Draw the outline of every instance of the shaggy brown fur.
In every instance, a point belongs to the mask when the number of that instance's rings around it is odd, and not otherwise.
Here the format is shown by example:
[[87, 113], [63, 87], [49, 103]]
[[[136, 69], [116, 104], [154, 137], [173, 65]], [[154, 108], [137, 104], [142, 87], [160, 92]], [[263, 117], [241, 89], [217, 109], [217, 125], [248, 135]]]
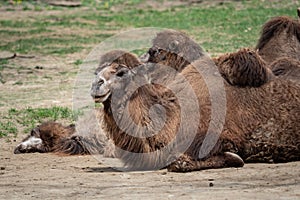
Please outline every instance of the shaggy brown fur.
[[268, 82], [273, 76], [272, 72], [267, 68], [265, 63], [258, 54], [257, 52], [249, 49], [242, 49], [237, 52], [233, 53], [225, 54], [217, 58], [213, 59], [215, 63], [218, 67], [219, 71], [222, 76], [229, 84], [243, 87], [248, 86], [254, 87], [258, 87]]
[[[159, 63], [173, 68], [181, 72], [185, 67], [205, 54], [202, 48], [185, 34], [183, 32], [166, 30], [159, 33], [157, 35], [153, 40], [153, 45], [148, 51], [148, 58], [147, 62]], [[257, 87], [267, 82], [273, 76], [269, 69], [265, 67], [265, 63], [258, 54], [257, 52], [249, 49], [243, 49], [233, 54], [227, 54], [213, 59], [216, 64], [219, 68], [219, 70], [224, 79], [228, 81], [229, 84], [239, 86], [250, 86]], [[235, 58], [236, 59], [227, 59], [228, 55]]]
[[[70, 155], [99, 153], [103, 154], [107, 146], [108, 142], [107, 138], [103, 132], [100, 126], [96, 116], [94, 112], [89, 112], [76, 121], [76, 128], [74, 132], [71, 136], [67, 137], [61, 137], [59, 143], [58, 142], [53, 151], [57, 153]], [[102, 112], [95, 112], [100, 114]], [[111, 156], [113, 153], [108, 154]]]
[[64, 126], [59, 123], [53, 122], [45, 122], [35, 128], [31, 131], [31, 134], [26, 137], [22, 142], [28, 141], [31, 138], [39, 138], [43, 141], [42, 142], [41, 144], [35, 145], [25, 146], [21, 143], [15, 148], [14, 152], [15, 154], [24, 153], [41, 152], [39, 153], [51, 152], [55, 151], [56, 147], [61, 143], [61, 139], [70, 137], [75, 131], [75, 126], [73, 125], [68, 126]]
[[[198, 159], [199, 151], [205, 137], [210, 119], [211, 107], [208, 90], [204, 79], [194, 66], [199, 66], [203, 68], [209, 68], [214, 64], [208, 57], [205, 56], [183, 69], [181, 74], [188, 80], [198, 98], [200, 117], [197, 134], [189, 148], [179, 159], [168, 166], [168, 170], [182, 172], [211, 168], [243, 166], [243, 162], [235, 155], [227, 152], [237, 153], [247, 162], [280, 162], [295, 161], [300, 159], [300, 125], [299, 121], [300, 109], [300, 92], [299, 88], [286, 79], [276, 79], [266, 82], [259, 87], [237, 87], [225, 84], [227, 103], [227, 109], [225, 125], [217, 143], [209, 154], [204, 158]], [[164, 87], [151, 83], [137, 89], [132, 96], [122, 96], [122, 91], [131, 89], [127, 87], [138, 74], [147, 75], [150, 81], [158, 75], [162, 78], [168, 75], [170, 79], [176, 80], [176, 83], [167, 83], [168, 89], [173, 84], [179, 87], [179, 91], [184, 91], [186, 86], [176, 74], [170, 74], [164, 71], [155, 71], [160, 65], [147, 64], [145, 68], [149, 70], [131, 72], [127, 70], [122, 76], [116, 76], [119, 70], [124, 71], [124, 66], [107, 66], [100, 71], [97, 76], [100, 80], [106, 74], [106, 79], [114, 83], [108, 86], [111, 93], [119, 96], [117, 103], [111, 106], [111, 98], [104, 99], [104, 128], [114, 142], [117, 147], [125, 151], [118, 154], [125, 164], [135, 169], [152, 169], [158, 167], [162, 159], [168, 159], [167, 155], [156, 154], [152, 157], [148, 157], [141, 153], [156, 152], [163, 149], [175, 136], [184, 139], [189, 137], [189, 126], [182, 135], [176, 136], [176, 132], [180, 123], [180, 109], [178, 100], [176, 95]], [[146, 134], [140, 131], [145, 129], [134, 129], [135, 124], [153, 131], [150, 125], [153, 119], [149, 115], [150, 106], [158, 104], [164, 106], [166, 119], [164, 126], [158, 133], [151, 137], [140, 138], [131, 136], [137, 133], [141, 135]], [[96, 80], [94, 84], [99, 86], [93, 88], [93, 97], [99, 102], [98, 94], [105, 85], [103, 81]], [[128, 105], [131, 120], [127, 120], [122, 130], [116, 123], [115, 119], [128, 119], [128, 115], [124, 115], [124, 109]], [[194, 107], [193, 103], [187, 95], [186, 103], [188, 107]], [[235, 56], [228, 54], [228, 62], [234, 63]], [[117, 107], [116, 117], [112, 115], [112, 106]], [[163, 120], [157, 115], [156, 121]], [[261, 73], [267, 71], [257, 68]], [[132, 153], [140, 153], [133, 157]], [[119, 85], [116, 89], [114, 84]]]
[[178, 71], [182, 71], [187, 65], [196, 60], [205, 54], [204, 50], [194, 41], [184, 33], [182, 32], [171, 30], [164, 30], [166, 31], [159, 32], [152, 42], [152, 47], [148, 50], [147, 54], [148, 54], [146, 62], [160, 63], [160, 64], [172, 67]]
[[141, 62], [139, 60], [136, 56], [132, 54], [122, 50], [113, 50], [103, 54], [100, 58], [99, 67], [95, 70], [95, 74], [97, 74], [103, 68], [111, 63], [122, 64], [133, 67], [139, 66]]
[[289, 57], [300, 61], [300, 21], [287, 17], [275, 17], [265, 23], [262, 29], [260, 38], [256, 46], [256, 48], [263, 59], [269, 64], [279, 57]]

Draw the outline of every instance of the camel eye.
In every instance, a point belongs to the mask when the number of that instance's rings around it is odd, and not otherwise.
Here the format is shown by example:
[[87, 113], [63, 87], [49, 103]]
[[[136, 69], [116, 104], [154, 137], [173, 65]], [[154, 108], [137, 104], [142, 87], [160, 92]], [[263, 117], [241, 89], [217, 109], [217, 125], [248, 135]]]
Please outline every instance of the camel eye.
[[272, 71], [275, 76], [284, 75], [285, 73], [285, 69], [281, 68], [277, 68], [279, 69], [273, 69], [273, 71]]
[[128, 70], [126, 69], [123, 69], [119, 70], [116, 74], [117, 77], [122, 77], [128, 73]]
[[35, 135], [34, 129], [33, 131], [32, 129], [30, 135], [33, 136]]
[[151, 47], [153, 48], [150, 48], [148, 53], [150, 54], [148, 55], [155, 57], [159, 55], [161, 52], [163, 50], [156, 47]]
[[40, 137], [39, 127], [35, 127], [37, 128], [32, 129], [30, 134], [31, 136]]

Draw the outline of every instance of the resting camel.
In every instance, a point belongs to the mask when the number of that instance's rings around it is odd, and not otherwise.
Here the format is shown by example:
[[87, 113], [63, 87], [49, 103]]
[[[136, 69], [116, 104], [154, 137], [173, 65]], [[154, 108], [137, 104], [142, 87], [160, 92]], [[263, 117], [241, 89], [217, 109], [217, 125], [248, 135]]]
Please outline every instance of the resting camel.
[[[207, 130], [211, 111], [207, 89], [202, 77], [197, 71], [195, 66], [210, 68], [213, 63], [207, 56], [203, 55], [200, 59], [185, 67], [180, 74], [188, 80], [194, 90], [198, 100], [200, 111], [200, 118], [196, 135], [188, 149], [178, 158], [167, 166], [169, 171], [183, 172], [210, 168], [229, 167], [243, 167], [243, 160], [247, 162], [280, 162], [295, 161], [300, 159], [299, 140], [300, 89], [287, 80], [277, 78], [267, 81], [258, 87], [240, 87], [229, 85], [224, 79], [227, 103], [226, 118], [224, 127], [215, 146], [207, 156], [201, 159], [197, 157]], [[171, 83], [166, 88], [149, 81], [155, 79], [158, 73], [162, 76], [169, 76], [173, 80], [182, 81], [174, 75], [166, 73], [164, 65], [147, 63], [144, 67], [134, 67], [116, 64], [106, 66], [100, 70], [92, 88], [92, 95], [96, 102], [104, 104], [104, 115], [103, 122], [105, 131], [122, 152], [117, 155], [128, 166], [135, 169], [152, 169], [158, 167], [162, 158], [167, 159], [166, 155], [159, 155], [147, 157], [142, 154], [133, 158], [130, 153], [147, 153], [156, 152], [164, 148], [176, 135], [179, 123], [180, 107], [176, 95], [167, 89], [173, 84], [178, 85], [180, 91], [184, 89], [186, 84]], [[130, 133], [131, 129], [141, 135], [146, 134], [138, 130], [152, 130], [151, 118], [148, 113], [151, 106], [156, 104], [162, 104], [165, 110], [167, 118], [164, 127], [152, 137], [133, 137], [134, 133]], [[146, 75], [148, 84], [139, 88], [130, 96], [122, 96], [122, 91], [127, 91], [128, 87], [141, 74]], [[115, 119], [127, 118], [132, 117], [122, 130], [117, 125]], [[129, 116], [124, 114], [122, 109], [128, 105]], [[113, 95], [117, 95], [119, 101], [114, 101], [114, 105], [111, 105]], [[112, 107], [117, 106], [117, 116], [113, 116]], [[185, 135], [181, 138], [188, 138], [188, 127]], [[228, 60], [236, 58], [229, 55]], [[134, 125], [140, 125], [135, 130]], [[158, 68], [158, 72], [154, 71]]]
[[62, 138], [66, 138], [71, 136], [75, 131], [75, 127], [74, 125], [64, 126], [62, 124], [54, 122], [46, 122], [31, 130], [31, 133], [19, 144], [17, 146], [14, 151], [15, 154], [23, 153], [27, 153], [40, 152], [40, 153], [51, 152], [58, 146], [62, 139]]
[[[237, 166], [242, 166], [243, 162], [236, 154], [247, 162], [284, 162], [288, 161], [299, 160], [299, 121], [298, 117], [299, 111], [299, 88], [294, 87], [287, 81], [278, 79], [275, 81], [271, 81], [264, 84], [260, 87], [248, 87], [244, 88], [232, 86], [225, 82], [226, 91], [227, 97], [238, 99], [239, 102], [227, 100], [228, 106], [234, 107], [234, 109], [227, 109], [226, 122], [224, 129], [216, 146], [210, 155], [202, 161], [192, 157], [198, 151], [194, 148], [201, 146], [201, 135], [206, 131], [200, 131], [188, 151], [176, 161], [170, 164], [167, 168], [171, 171], [178, 171], [182, 172], [210, 168]], [[111, 126], [112, 121], [106, 122], [106, 120], [111, 120], [109, 102], [110, 98], [106, 92], [105, 98], [97, 96], [96, 93], [91, 93], [95, 97], [95, 101], [99, 102], [104, 99], [104, 114], [103, 122], [105, 127], [104, 130], [108, 132], [109, 137], [113, 139], [117, 146], [128, 150], [129, 146], [123, 147], [115, 137], [122, 138], [112, 134], [117, 133], [118, 127]], [[115, 72], [110, 76], [126, 77], [127, 67], [123, 64], [118, 64], [115, 63], [99, 67], [98, 76], [107, 72]], [[162, 95], [156, 91], [151, 93], [155, 97], [155, 101], [163, 102], [167, 106], [168, 101], [157, 98], [158, 93], [160, 98], [167, 97], [167, 100], [173, 102], [171, 116], [175, 115], [174, 108], [178, 108], [176, 104], [174, 106], [174, 95], [168, 90], [163, 90]], [[181, 72], [187, 77], [192, 78], [196, 74], [193, 65], [189, 65]], [[156, 167], [145, 161], [142, 166], [137, 166], [137, 162], [129, 163], [125, 160], [126, 165], [132, 164], [132, 168], [140, 169]], [[158, 141], [159, 145], [153, 143], [152, 145], [145, 143], [149, 152], [150, 145], [153, 149], [162, 147], [163, 139]], [[95, 80], [93, 87], [93, 92], [96, 88], [101, 89], [99, 86], [99, 80]], [[275, 102], [282, 104], [278, 109], [273, 103], [275, 96], [279, 101]], [[292, 141], [288, 141], [289, 137], [285, 138], [286, 133], [281, 134], [284, 129], [290, 131], [288, 135]], [[291, 86], [286, 98], [282, 98], [282, 94]], [[273, 110], [269, 108], [264, 108], [264, 105], [274, 106], [277, 108]], [[194, 82], [193, 88], [199, 88], [198, 80]], [[208, 99], [200, 97], [199, 103], [206, 105], [203, 101]], [[206, 117], [202, 117], [200, 121], [207, 125]], [[143, 151], [145, 150], [132, 147], [131, 151]], [[284, 104], [279, 103], [285, 99], [289, 102]], [[132, 110], [137, 110], [137, 105], [134, 105]], [[208, 111], [200, 114], [202, 115], [209, 113], [209, 107]], [[156, 65], [148, 67], [152, 70]], [[261, 110], [266, 112], [262, 114], [259, 114]], [[290, 92], [296, 96], [289, 96]], [[162, 88], [155, 86], [156, 90]], [[275, 92], [270, 94], [272, 88]], [[145, 70], [139, 73], [145, 74]], [[208, 61], [203, 62], [206, 66]], [[202, 80], [201, 76], [196, 79]], [[141, 107], [146, 106], [143, 102]], [[153, 139], [148, 142], [157, 141]], [[135, 66], [129, 69], [134, 70]], [[235, 58], [229, 56], [231, 60]], [[200, 92], [200, 94], [205, 94], [205, 92]], [[291, 114], [289, 118], [286, 114]], [[264, 117], [260, 120], [261, 115]], [[203, 64], [201, 60], [199, 64]], [[138, 70], [135, 74], [139, 74]], [[260, 95], [256, 96], [257, 92]], [[140, 120], [139, 118], [134, 120]], [[113, 88], [108, 89], [113, 90]]]

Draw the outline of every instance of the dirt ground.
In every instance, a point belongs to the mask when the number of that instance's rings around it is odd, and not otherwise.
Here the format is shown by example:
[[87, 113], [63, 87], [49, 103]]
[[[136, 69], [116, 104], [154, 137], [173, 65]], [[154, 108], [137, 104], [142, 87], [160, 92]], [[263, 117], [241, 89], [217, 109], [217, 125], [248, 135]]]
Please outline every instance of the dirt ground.
[[247, 164], [242, 168], [237, 169], [233, 168], [202, 171], [182, 174], [183, 173], [170, 173], [165, 170], [141, 172], [119, 172], [112, 168], [113, 163], [109, 166], [100, 163], [92, 156], [72, 156], [64, 157], [51, 154], [39, 154], [41, 153], [13, 155], [13, 149], [17, 142], [6, 142], [0, 139], [0, 199], [225, 199], [280, 199], [295, 200], [300, 198], [300, 162], [295, 162], [283, 164]]

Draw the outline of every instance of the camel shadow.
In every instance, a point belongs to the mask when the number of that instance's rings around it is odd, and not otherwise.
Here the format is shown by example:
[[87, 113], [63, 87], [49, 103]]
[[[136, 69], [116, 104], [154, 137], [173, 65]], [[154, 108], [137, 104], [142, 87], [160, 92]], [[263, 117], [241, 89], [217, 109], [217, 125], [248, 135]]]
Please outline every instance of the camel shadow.
[[83, 170], [88, 173], [101, 173], [116, 172], [121, 172], [123, 171], [110, 167], [89, 167]]

